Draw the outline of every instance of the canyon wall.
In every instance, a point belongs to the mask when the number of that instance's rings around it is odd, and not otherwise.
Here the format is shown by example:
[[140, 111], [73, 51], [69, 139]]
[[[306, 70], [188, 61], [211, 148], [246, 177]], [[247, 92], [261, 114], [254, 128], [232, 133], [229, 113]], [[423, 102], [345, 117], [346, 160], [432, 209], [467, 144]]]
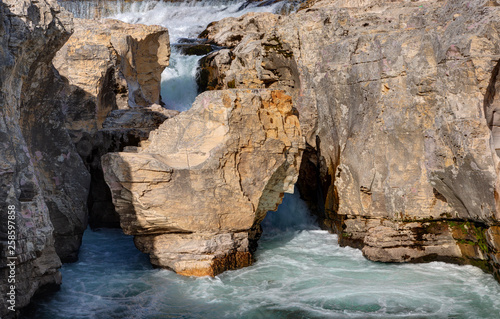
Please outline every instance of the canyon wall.
[[[72, 20], [69, 14], [61, 12], [55, 1], [19, 1], [3, 0], [0, 4], [0, 87], [0, 149], [0, 180], [0, 196], [1, 214], [0, 230], [1, 250], [0, 317], [5, 318], [14, 317], [17, 312], [8, 310], [11, 298], [7, 293], [15, 292], [15, 310], [28, 304], [32, 295], [41, 288], [61, 283], [61, 276], [58, 270], [61, 264], [60, 258], [72, 258], [74, 245], [80, 245], [71, 237], [65, 238], [65, 231], [53, 234], [53, 224], [68, 218], [79, 219], [81, 215], [75, 214], [70, 217], [72, 211], [85, 212], [86, 198], [82, 198], [88, 187], [88, 174], [78, 156], [61, 120], [61, 111], [51, 96], [57, 88], [52, 86], [60, 80], [51, 63], [53, 56], [69, 37], [72, 31]], [[66, 227], [78, 227], [78, 221]], [[76, 229], [66, 229], [70, 232]]]
[[[159, 106], [161, 73], [167, 65], [170, 54], [168, 32], [165, 28], [135, 25], [109, 20], [99, 22], [73, 19], [55, 0], [33, 1], [29, 0], [17, 1], [3, 0], [0, 4], [0, 75], [1, 97], [0, 144], [1, 216], [0, 231], [1, 257], [0, 272], [5, 280], [0, 283], [2, 298], [0, 302], [0, 317], [5, 318], [15, 317], [22, 307], [26, 306], [35, 293], [57, 287], [61, 282], [61, 275], [58, 269], [62, 262], [76, 262], [83, 233], [87, 226], [89, 192], [105, 197], [104, 202], [114, 213], [109, 188], [105, 185], [100, 166], [100, 156], [109, 151], [120, 151], [127, 145], [136, 145], [165, 120], [179, 113], [166, 110]], [[97, 216], [97, 223], [105, 226], [118, 223], [116, 217], [104, 214]], [[91, 197], [91, 209], [98, 212], [102, 207], [95, 196]], [[96, 176], [101, 176], [100, 183]]]
[[199, 82], [207, 88], [279, 88], [289, 92], [299, 113], [302, 132], [307, 142], [298, 187], [318, 215], [322, 226], [338, 233], [340, 243], [362, 248], [365, 256], [371, 260], [391, 262], [415, 262], [439, 260], [473, 264], [493, 273], [500, 279], [500, 240], [498, 236], [500, 213], [498, 205], [499, 178], [497, 99], [499, 47], [500, 9], [496, 1], [341, 1], [310, 1], [303, 10], [286, 17], [272, 17], [267, 14], [256, 14], [214, 22], [201, 35], [213, 43], [228, 48], [208, 55], [201, 63]]
[[[101, 165], [101, 155], [111, 151], [121, 151], [125, 146], [137, 146], [139, 141], [147, 138], [150, 131], [157, 128], [165, 119], [174, 116], [177, 112], [164, 110], [159, 106], [161, 102], [160, 89], [162, 72], [169, 65], [170, 51], [168, 30], [162, 27], [126, 23], [113, 19], [95, 20], [75, 19], [74, 33], [57, 54], [54, 60], [54, 65], [67, 82], [64, 92], [59, 98], [62, 104], [66, 127], [78, 152], [92, 176], [91, 180], [89, 201], [89, 222], [92, 227], [119, 227], [119, 218], [112, 204], [111, 194], [104, 180]], [[148, 109], [152, 104], [157, 106]]]

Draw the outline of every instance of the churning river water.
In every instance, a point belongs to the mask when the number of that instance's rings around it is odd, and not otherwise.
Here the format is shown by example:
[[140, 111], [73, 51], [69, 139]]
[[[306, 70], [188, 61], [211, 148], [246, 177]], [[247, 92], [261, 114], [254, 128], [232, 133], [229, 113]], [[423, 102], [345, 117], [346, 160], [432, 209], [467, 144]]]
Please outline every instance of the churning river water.
[[[147, 257], [134, 247], [132, 237], [123, 235], [122, 230], [104, 229], [96, 231], [87, 230], [84, 236], [79, 261], [62, 267], [63, 283], [60, 290], [49, 298], [38, 300], [27, 318], [53, 319], [174, 318], [366, 318], [500, 318], [500, 285], [491, 276], [472, 266], [460, 266], [436, 262], [425, 264], [385, 264], [367, 261], [358, 250], [337, 245], [337, 236], [318, 229], [309, 215], [305, 205], [296, 194], [287, 196], [277, 212], [270, 212], [263, 223], [264, 232], [259, 244], [255, 263], [247, 268], [226, 272], [214, 278], [198, 278], [184, 277], [167, 270], [153, 269]], [[229, 16], [238, 16], [250, 11], [279, 11], [283, 3], [260, 7], [253, 5], [242, 8], [243, 1], [219, 1], [212, 1], [168, 3], [147, 2], [131, 4], [116, 0], [117, 8], [114, 17], [130, 23], [158, 24], [168, 27], [172, 43], [183, 37], [196, 37], [209, 22]], [[184, 56], [174, 50], [170, 65], [163, 74], [162, 96], [167, 106], [181, 110], [189, 108], [197, 93], [194, 77], [199, 57]], [[88, 10], [81, 4], [79, 11]]]
[[224, 273], [214, 278], [206, 277], [200, 278], [184, 277], [167, 270], [152, 269], [147, 257], [134, 247], [132, 237], [123, 235], [121, 230], [104, 229], [85, 233], [79, 262], [62, 266], [63, 283], [60, 291], [50, 298], [37, 302], [36, 319], [131, 318], [157, 319], [166, 318], [246, 318], [250, 319], [273, 318], [485, 318], [499, 319], [500, 311], [500, 286], [491, 276], [472, 266], [460, 266], [436, 262], [425, 264], [388, 264], [372, 262], [365, 259], [359, 250], [337, 245], [337, 236], [318, 229], [311, 220], [304, 204], [295, 193], [287, 196], [277, 212], [270, 212], [263, 223], [264, 232], [259, 244], [255, 263], [249, 267]]

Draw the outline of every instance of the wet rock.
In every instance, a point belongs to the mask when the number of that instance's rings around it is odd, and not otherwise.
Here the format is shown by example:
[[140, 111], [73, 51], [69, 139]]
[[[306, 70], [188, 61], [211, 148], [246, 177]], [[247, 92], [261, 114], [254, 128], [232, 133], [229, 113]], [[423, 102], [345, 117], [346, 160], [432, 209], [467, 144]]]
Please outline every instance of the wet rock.
[[292, 192], [297, 176], [304, 144], [300, 132], [297, 115], [292, 106], [290, 96], [276, 90], [226, 90], [206, 92], [198, 96], [191, 109], [165, 122], [134, 152], [111, 153], [103, 156], [102, 161], [106, 180], [112, 192], [113, 202], [120, 217], [121, 226], [125, 233], [135, 235], [135, 242], [139, 249], [150, 254], [151, 262], [156, 266], [169, 268], [183, 275], [215, 275], [225, 270], [243, 267], [250, 264], [255, 243], [259, 235], [260, 224], [268, 210], [276, 210], [285, 192]]
[[172, 44], [172, 48], [177, 49], [181, 54], [186, 55], [196, 55], [201, 56], [206, 55], [213, 51], [217, 50], [222, 48], [208, 43], [206, 39], [200, 39], [180, 38], [177, 43]]

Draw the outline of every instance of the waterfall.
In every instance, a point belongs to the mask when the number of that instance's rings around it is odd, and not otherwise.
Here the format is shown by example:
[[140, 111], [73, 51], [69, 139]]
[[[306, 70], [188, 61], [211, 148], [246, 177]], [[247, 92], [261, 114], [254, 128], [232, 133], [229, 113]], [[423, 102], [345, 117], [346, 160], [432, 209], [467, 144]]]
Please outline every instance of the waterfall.
[[[209, 23], [228, 17], [237, 17], [249, 12], [289, 12], [295, 10], [301, 1], [268, 1], [262, 2], [247, 0], [205, 0], [171, 1], [152, 1], [130, 2], [122, 0], [111, 0], [107, 1], [95, 0], [87, 0], [79, 1], [75, 0], [65, 1], [60, 0], [60, 3], [77, 17], [85, 18], [102, 17], [109, 17], [129, 23], [137, 23], [149, 25], [160, 25], [168, 28], [171, 44], [175, 44], [182, 38], [196, 38], [206, 27]], [[190, 108], [198, 93], [195, 76], [200, 56], [185, 56], [174, 48], [171, 53], [170, 66], [165, 69], [162, 75], [162, 87], [161, 91], [162, 99], [167, 108], [184, 111]]]

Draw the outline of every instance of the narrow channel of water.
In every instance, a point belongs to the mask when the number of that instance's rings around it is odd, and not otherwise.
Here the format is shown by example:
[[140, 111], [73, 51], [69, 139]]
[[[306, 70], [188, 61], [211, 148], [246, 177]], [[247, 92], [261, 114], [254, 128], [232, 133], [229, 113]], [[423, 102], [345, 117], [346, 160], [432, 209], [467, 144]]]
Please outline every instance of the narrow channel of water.
[[[226, 272], [214, 278], [191, 278], [179, 276], [170, 271], [152, 268], [147, 257], [135, 248], [131, 237], [123, 235], [120, 230], [103, 229], [95, 232], [87, 230], [84, 236], [79, 262], [62, 266], [63, 286], [52, 298], [35, 303], [36, 315], [25, 318], [56, 319], [93, 318], [101, 319], [120, 318], [306, 318], [500, 318], [500, 286], [491, 276], [472, 266], [459, 266], [436, 262], [427, 264], [386, 264], [370, 262], [364, 258], [359, 250], [338, 246], [336, 236], [318, 229], [311, 220], [304, 204], [296, 194], [286, 196], [278, 212], [270, 212], [263, 223], [264, 235], [260, 241], [255, 264], [243, 269]], [[164, 25], [168, 28], [173, 44], [179, 39], [196, 37], [209, 22], [229, 16], [238, 16], [250, 11], [277, 11], [283, 3], [259, 7], [254, 4], [242, 8], [243, 1], [145, 2], [131, 4], [120, 0], [116, 0], [116, 6], [106, 13], [127, 22]], [[189, 108], [197, 93], [194, 77], [199, 57], [185, 56], [174, 50], [171, 59], [171, 66], [164, 71], [162, 78], [162, 95], [166, 106], [180, 110]], [[88, 7], [78, 9], [82, 16], [95, 9], [89, 1], [79, 1]]]
[[147, 256], [135, 249], [132, 238], [122, 234], [120, 230], [103, 229], [95, 232], [86, 230], [79, 261], [73, 264], [65, 264], [62, 269], [63, 283], [61, 290], [50, 299], [36, 305], [36, 318], [47, 319], [94, 318], [98, 319], [125, 318], [135, 319], [186, 318], [249, 318], [486, 318], [497, 319], [500, 312], [500, 286], [491, 276], [472, 266], [460, 266], [436, 262], [425, 264], [387, 264], [371, 262], [365, 259], [359, 250], [337, 245], [337, 236], [317, 229], [311, 221], [304, 204], [297, 194], [287, 196], [277, 212], [270, 212], [263, 223], [264, 233], [260, 241], [255, 264], [247, 268], [226, 272], [214, 278], [193, 278], [180, 276], [168, 270], [151, 269]]

